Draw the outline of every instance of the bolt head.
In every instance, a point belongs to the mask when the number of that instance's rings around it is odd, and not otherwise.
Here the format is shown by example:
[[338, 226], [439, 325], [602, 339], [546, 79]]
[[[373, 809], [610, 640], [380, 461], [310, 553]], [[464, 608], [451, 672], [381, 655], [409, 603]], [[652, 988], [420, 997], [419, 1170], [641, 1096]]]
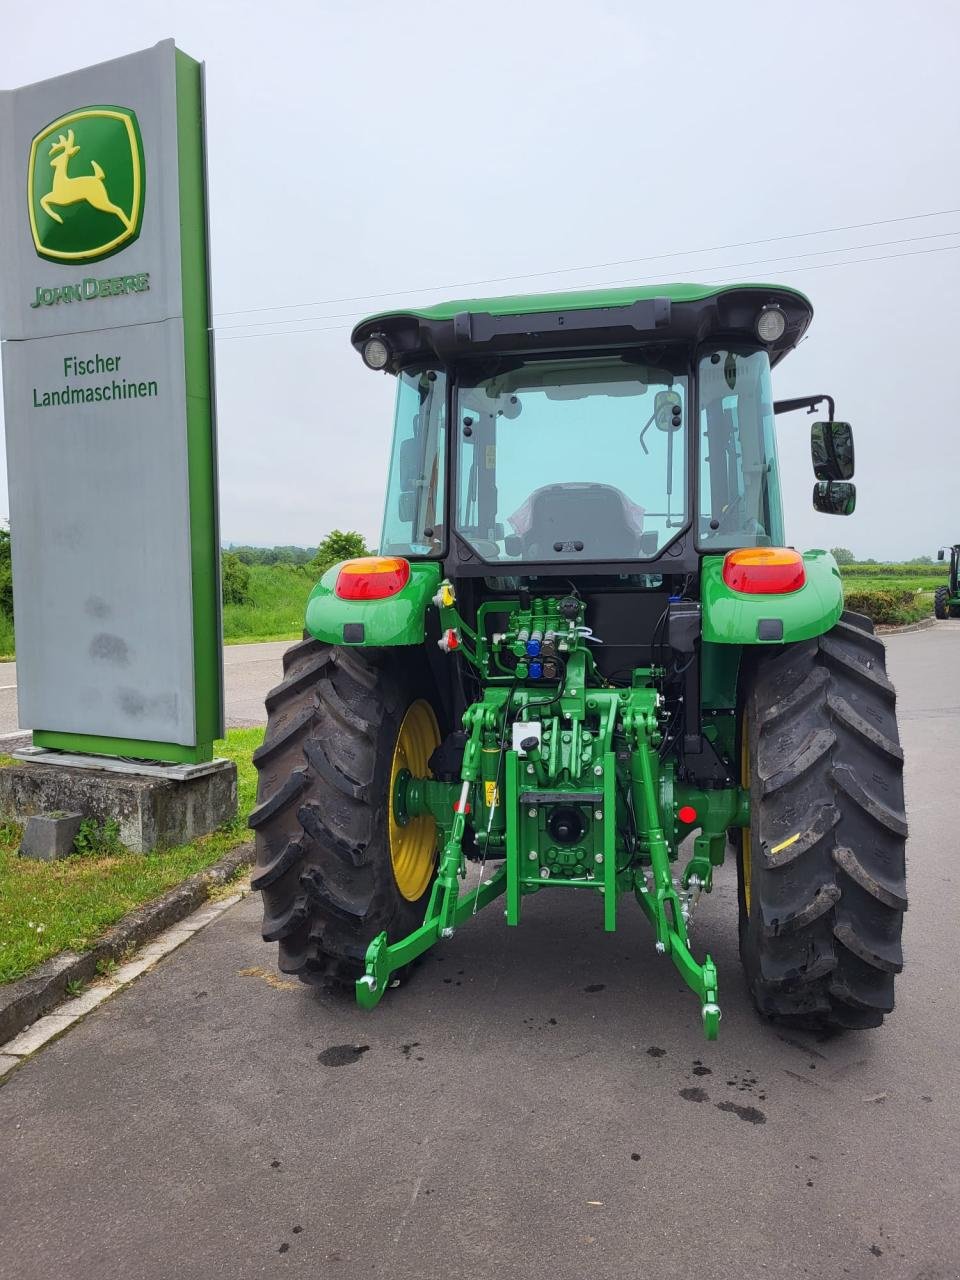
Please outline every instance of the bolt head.
[[663, 942], [658, 940], [655, 945], [656, 952], [660, 954], [664, 954], [666, 949]]
[[454, 932], [453, 928], [449, 927], [444, 927], [441, 931], [441, 938], [449, 938], [453, 936]]
[[603, 817], [603, 809], [596, 809], [594, 812], [594, 816], [596, 820], [600, 821]]
[[538, 858], [538, 854], [536, 850], [531, 850], [528, 854], [529, 860], [534, 861]]
[[601, 853], [597, 853], [594, 860], [598, 864], [602, 864], [604, 861], [604, 855]]
[[535, 767], [531, 764], [526, 765], [526, 773], [529, 775], [533, 775], [535, 772]]
[[602, 776], [603, 772], [603, 766], [599, 764], [594, 766], [593, 772], [595, 776]]
[[540, 872], [540, 876], [544, 879], [549, 878], [550, 874], [550, 871], [548, 867], [543, 867]]
[[537, 809], [532, 807], [528, 809], [528, 817], [533, 818], [537, 816]]

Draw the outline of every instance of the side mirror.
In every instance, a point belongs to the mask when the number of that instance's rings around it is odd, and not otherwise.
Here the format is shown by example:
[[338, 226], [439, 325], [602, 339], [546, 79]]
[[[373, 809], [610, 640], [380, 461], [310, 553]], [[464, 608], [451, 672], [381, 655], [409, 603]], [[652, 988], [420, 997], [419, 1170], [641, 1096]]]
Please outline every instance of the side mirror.
[[839, 515], [852, 515], [856, 505], [856, 486], [850, 482], [830, 480], [819, 481], [813, 486], [813, 505], [815, 510], [821, 513]]
[[815, 477], [821, 481], [846, 481], [851, 479], [854, 473], [854, 444], [851, 424], [843, 422], [814, 422], [811, 428], [811, 453]]
[[402, 491], [409, 491], [415, 489], [420, 478], [421, 456], [420, 442], [415, 438], [402, 440], [399, 449], [398, 466], [400, 487]]
[[944, 548], [940, 548], [937, 553], [937, 560], [941, 562], [945, 560], [945, 552]]

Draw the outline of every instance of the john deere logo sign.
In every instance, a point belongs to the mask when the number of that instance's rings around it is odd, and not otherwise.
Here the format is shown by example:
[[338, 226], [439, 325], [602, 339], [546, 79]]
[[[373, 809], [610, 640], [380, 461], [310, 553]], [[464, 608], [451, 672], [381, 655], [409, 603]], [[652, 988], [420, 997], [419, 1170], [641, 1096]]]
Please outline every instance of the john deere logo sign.
[[132, 111], [113, 106], [89, 106], [63, 116], [51, 123], [32, 140], [28, 176], [29, 217], [36, 251], [44, 259], [66, 263], [91, 262], [110, 256], [138, 239], [142, 219], [145, 178], [142, 145], [136, 116]]

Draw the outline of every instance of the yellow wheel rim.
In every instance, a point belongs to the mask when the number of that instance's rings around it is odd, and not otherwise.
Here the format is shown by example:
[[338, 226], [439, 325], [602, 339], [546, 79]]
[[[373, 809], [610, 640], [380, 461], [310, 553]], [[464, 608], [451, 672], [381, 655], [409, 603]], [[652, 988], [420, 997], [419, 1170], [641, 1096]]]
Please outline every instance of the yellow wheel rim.
[[[750, 825], [741, 828], [741, 858], [745, 905], [748, 916], [751, 904], [751, 834]], [[750, 784], [749, 739], [746, 719], [744, 716], [741, 726], [741, 786], [749, 792]]]
[[389, 847], [394, 878], [401, 894], [407, 901], [416, 901], [422, 896], [432, 876], [436, 858], [436, 827], [432, 815], [423, 815], [409, 819], [403, 826], [397, 821], [394, 811], [394, 797], [397, 778], [403, 769], [416, 779], [429, 776], [428, 761], [440, 741], [439, 728], [432, 707], [423, 699], [412, 702], [406, 712], [400, 727], [392, 758], [389, 786]]

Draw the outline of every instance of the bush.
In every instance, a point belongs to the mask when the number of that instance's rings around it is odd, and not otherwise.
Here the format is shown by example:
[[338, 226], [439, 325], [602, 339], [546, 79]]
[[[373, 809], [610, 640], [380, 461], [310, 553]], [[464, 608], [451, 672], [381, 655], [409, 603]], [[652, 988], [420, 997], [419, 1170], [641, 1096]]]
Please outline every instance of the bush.
[[841, 577], [884, 577], [914, 579], [918, 577], [925, 578], [942, 577], [945, 582], [947, 578], [947, 566], [934, 562], [926, 564], [921, 562], [907, 563], [902, 562], [892, 563], [884, 563], [873, 561], [860, 561], [849, 565], [845, 564], [840, 566]]
[[344, 532], [334, 529], [320, 543], [315, 556], [308, 567], [319, 576], [334, 564], [348, 559], [366, 556], [371, 554], [361, 534], [355, 531]]
[[244, 604], [250, 601], [250, 570], [233, 552], [223, 552], [221, 560], [222, 598], [224, 604]]
[[14, 616], [10, 535], [9, 529], [0, 526], [0, 616], [11, 622]]
[[931, 611], [930, 605], [925, 598], [912, 591], [898, 590], [855, 590], [846, 592], [844, 602], [847, 609], [866, 615], [875, 623], [894, 625], [912, 622], [928, 615]]

